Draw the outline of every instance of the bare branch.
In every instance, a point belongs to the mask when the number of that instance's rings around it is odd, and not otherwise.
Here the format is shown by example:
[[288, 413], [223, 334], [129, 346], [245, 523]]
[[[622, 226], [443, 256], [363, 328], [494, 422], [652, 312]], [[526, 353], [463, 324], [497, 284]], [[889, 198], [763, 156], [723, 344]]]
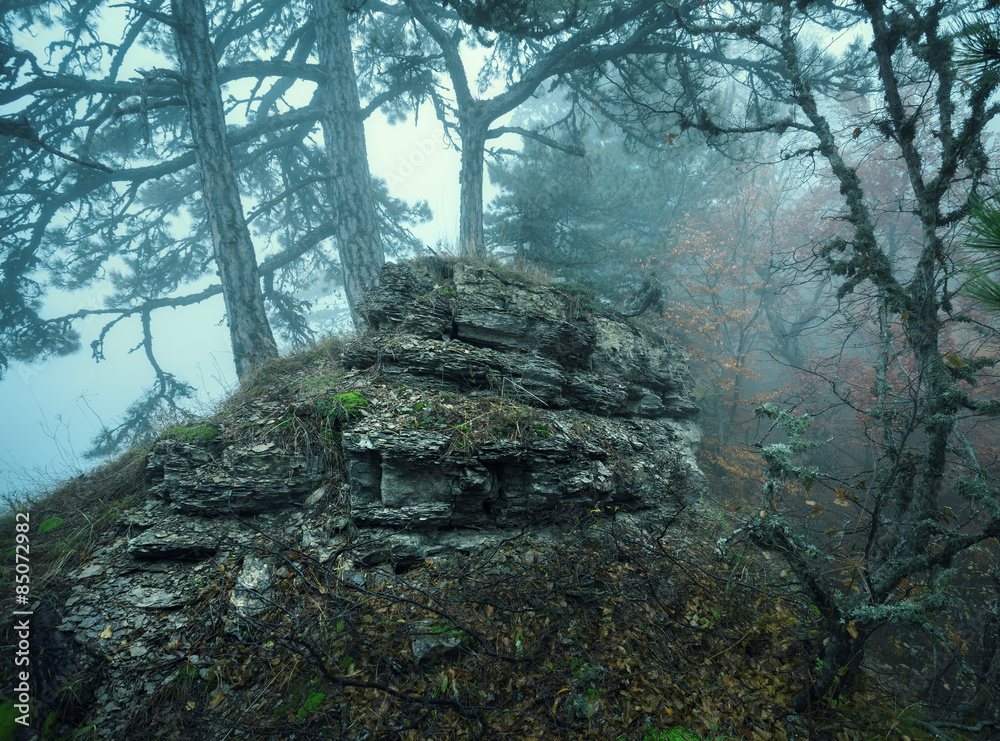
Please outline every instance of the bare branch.
[[515, 126], [501, 126], [490, 129], [487, 134], [487, 139], [497, 138], [507, 133], [516, 134], [537, 141], [551, 148], [564, 152], [573, 156], [582, 157], [586, 155], [585, 150], [581, 147], [563, 144], [552, 138], [544, 135], [538, 132]]

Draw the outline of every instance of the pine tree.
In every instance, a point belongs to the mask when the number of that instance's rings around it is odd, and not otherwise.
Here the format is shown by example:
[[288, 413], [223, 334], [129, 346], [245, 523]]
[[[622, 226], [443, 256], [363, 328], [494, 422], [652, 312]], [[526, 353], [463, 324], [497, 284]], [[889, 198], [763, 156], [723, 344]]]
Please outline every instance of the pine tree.
[[[102, 361], [106, 336], [135, 321], [157, 383], [106, 440], [125, 444], [146, 427], [139, 417], [162, 405], [173, 407], [192, 390], [163, 368], [154, 354], [153, 317], [163, 308], [189, 306], [225, 293], [239, 374], [274, 350], [260, 302], [261, 292], [275, 327], [291, 343], [310, 339], [309, 304], [295, 294], [357, 272], [351, 260], [367, 259], [365, 279], [350, 292], [355, 302], [382, 256], [375, 247], [362, 254], [352, 240], [344, 257], [325, 249], [330, 240], [375, 230], [390, 253], [418, 247], [407, 226], [428, 216], [425, 204], [409, 208], [369, 176], [359, 122], [377, 109], [411, 93], [422, 85], [419, 60], [365, 87], [367, 102], [351, 111], [332, 105], [337, 131], [352, 126], [359, 144], [345, 168], [342, 151], [329, 152], [316, 144], [325, 99], [334, 94], [316, 56], [316, 29], [309, 4], [275, 2], [232, 10], [227, 3], [205, 6], [212, 55], [193, 78], [204, 84], [207, 64], [216, 63], [228, 147], [216, 138], [214, 155], [200, 164], [213, 164], [228, 151], [234, 171], [224, 180], [228, 198], [211, 197], [198, 160], [210, 144], [198, 138], [212, 126], [190, 115], [183, 70], [174, 65], [173, 17], [162, 4], [127, 10], [98, 4], [60, 8], [44, 2], [5, 9], [1, 50], [6, 62], [0, 82], [0, 103], [20, 109], [0, 127], [0, 156], [11, 165], [0, 172], [4, 309], [0, 322], [0, 373], [11, 363], [76, 351], [80, 341], [75, 325], [86, 317], [104, 317], [106, 326], [91, 344], [94, 357]], [[41, 302], [48, 288], [75, 291], [110, 285], [102, 307], [86, 306], [60, 317], [44, 316]], [[51, 44], [51, 64], [19, 46], [29, 39], [15, 31], [44, 21], [64, 31], [66, 40]], [[206, 221], [205, 204], [215, 209], [228, 202], [226, 226], [215, 217]], [[123, 32], [109, 42], [99, 34], [118, 20]], [[230, 239], [242, 246], [216, 253], [215, 241]], [[332, 187], [335, 174], [355, 180], [349, 189]], [[152, 55], [159, 66], [131, 73]], [[212, 82], [194, 97], [203, 106]], [[363, 225], [353, 215], [369, 213]]]

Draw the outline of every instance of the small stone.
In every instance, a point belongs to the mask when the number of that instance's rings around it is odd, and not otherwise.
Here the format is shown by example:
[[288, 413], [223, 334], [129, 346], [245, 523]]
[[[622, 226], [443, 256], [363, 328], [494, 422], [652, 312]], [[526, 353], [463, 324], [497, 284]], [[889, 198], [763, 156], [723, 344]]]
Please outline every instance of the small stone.
[[85, 579], [100, 575], [105, 571], [104, 566], [97, 564], [91, 564], [77, 575], [77, 579]]
[[244, 559], [243, 567], [238, 575], [236, 586], [230, 598], [231, 603], [238, 614], [249, 617], [258, 613], [267, 607], [268, 603], [266, 599], [271, 587], [273, 570], [273, 566], [252, 555], [247, 555]]
[[410, 625], [411, 633], [411, 653], [418, 664], [427, 661], [455, 656], [460, 652], [461, 638], [443, 626], [436, 626], [429, 620], [417, 621]]

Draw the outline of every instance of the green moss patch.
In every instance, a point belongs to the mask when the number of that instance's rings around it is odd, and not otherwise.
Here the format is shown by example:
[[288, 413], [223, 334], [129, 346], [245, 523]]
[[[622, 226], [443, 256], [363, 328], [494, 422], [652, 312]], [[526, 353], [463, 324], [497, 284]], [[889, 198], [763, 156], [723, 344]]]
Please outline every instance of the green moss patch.
[[46, 533], [64, 524], [66, 520], [60, 517], [52, 517], [45, 520], [45, 521], [38, 525], [37, 531], [40, 533]]
[[369, 402], [362, 394], [355, 392], [345, 392], [333, 396], [333, 399], [339, 407], [343, 414], [344, 420], [349, 420], [360, 415], [360, 410], [369, 406]]
[[213, 439], [218, 436], [219, 432], [218, 428], [206, 423], [200, 423], [192, 425], [174, 428], [164, 433], [164, 437], [175, 439], [190, 441], [205, 441]]

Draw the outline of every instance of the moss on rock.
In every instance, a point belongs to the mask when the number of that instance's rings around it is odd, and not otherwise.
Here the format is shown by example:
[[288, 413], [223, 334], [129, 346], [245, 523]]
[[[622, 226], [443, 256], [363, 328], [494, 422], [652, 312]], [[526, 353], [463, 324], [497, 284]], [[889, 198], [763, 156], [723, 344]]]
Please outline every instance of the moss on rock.
[[196, 424], [174, 428], [164, 433], [164, 437], [183, 440], [194, 441], [205, 441], [213, 439], [218, 436], [219, 432], [218, 428], [206, 423], [196, 423]]

